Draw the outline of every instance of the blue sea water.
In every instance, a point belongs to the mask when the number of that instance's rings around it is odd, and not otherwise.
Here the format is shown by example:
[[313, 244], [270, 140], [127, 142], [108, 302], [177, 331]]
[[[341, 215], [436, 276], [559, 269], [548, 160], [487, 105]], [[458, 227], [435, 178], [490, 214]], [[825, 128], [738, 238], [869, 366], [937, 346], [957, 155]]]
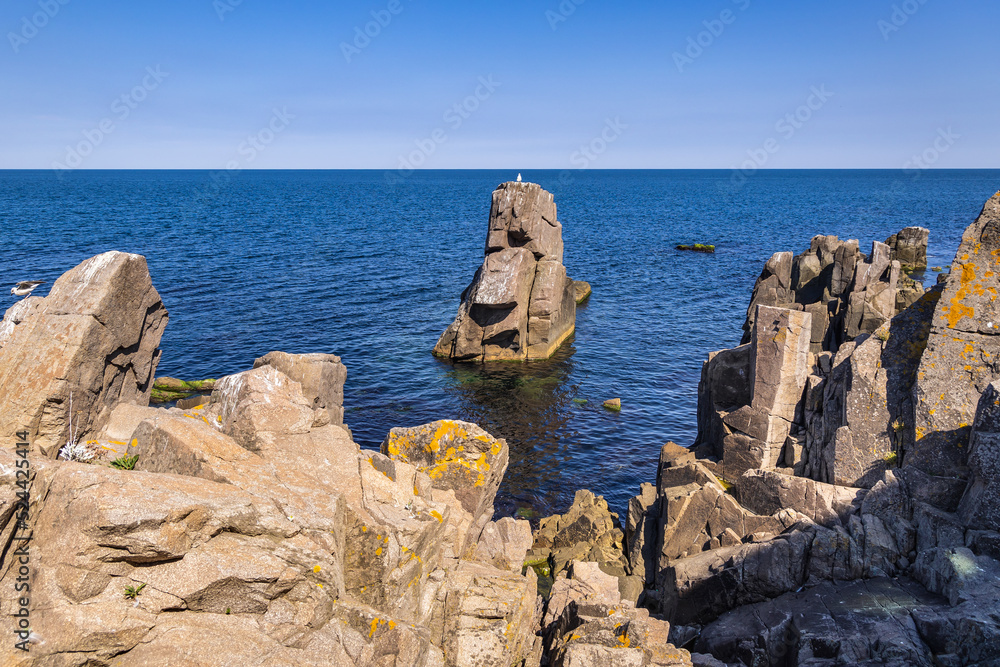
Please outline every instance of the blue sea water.
[[[492, 189], [515, 173], [498, 171], [423, 171], [391, 184], [380, 171], [257, 171], [225, 176], [202, 171], [81, 171], [58, 176], [45, 171], [0, 171], [0, 286], [27, 279], [52, 281], [89, 256], [113, 249], [143, 254], [170, 315], [158, 374], [195, 380], [249, 369], [255, 358], [271, 350], [338, 353], [347, 366], [346, 418], [359, 444], [376, 449], [390, 428], [449, 418], [472, 420], [511, 444], [511, 463], [498, 499], [499, 515], [529, 507], [543, 514], [565, 510], [580, 487], [602, 494], [621, 512], [641, 482], [653, 480], [660, 445], [669, 439], [688, 446], [695, 438], [696, 387], [706, 353], [737, 344], [753, 282], [772, 252], [805, 250], [816, 233], [860, 239], [863, 249], [910, 224], [930, 228], [930, 266], [949, 266], [963, 231], [1000, 186], [1000, 170], [962, 171], [762, 171], [736, 187], [727, 171], [524, 171], [524, 177], [554, 192], [564, 230], [566, 265], [572, 278], [591, 282], [595, 294], [578, 312], [576, 336], [549, 362], [485, 366], [453, 365], [431, 357], [431, 347], [456, 314], [460, 294], [481, 262]], [[677, 252], [676, 243], [715, 242], [715, 255]], [[621, 413], [605, 412], [600, 403], [615, 396], [623, 399]]]

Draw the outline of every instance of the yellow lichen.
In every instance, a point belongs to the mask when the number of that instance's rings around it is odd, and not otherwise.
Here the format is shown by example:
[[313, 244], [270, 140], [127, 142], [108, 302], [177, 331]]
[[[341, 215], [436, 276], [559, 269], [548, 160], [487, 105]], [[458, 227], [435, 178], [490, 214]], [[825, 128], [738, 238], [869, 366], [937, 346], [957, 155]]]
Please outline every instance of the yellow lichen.
[[[974, 308], [968, 306], [961, 301], [969, 296], [973, 288], [973, 283], [976, 279], [975, 266], [971, 264], [964, 264], [961, 268], [960, 287], [955, 297], [951, 299], [950, 307], [945, 309], [947, 314], [948, 326], [953, 329], [957, 327], [958, 323], [965, 317], [974, 318], [975, 314]], [[981, 293], [981, 286], [979, 290]]]

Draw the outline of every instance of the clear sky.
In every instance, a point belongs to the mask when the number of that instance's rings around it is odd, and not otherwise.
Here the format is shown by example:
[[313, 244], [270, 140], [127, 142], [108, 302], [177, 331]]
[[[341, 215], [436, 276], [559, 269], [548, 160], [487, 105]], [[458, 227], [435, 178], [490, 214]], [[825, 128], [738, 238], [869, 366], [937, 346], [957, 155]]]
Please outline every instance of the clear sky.
[[0, 8], [0, 128], [0, 168], [181, 168], [398, 168], [405, 163], [426, 168], [731, 168], [750, 160], [766, 168], [905, 168], [916, 155], [938, 168], [1000, 168], [1000, 3], [995, 0], [708, 0], [704, 1], [512, 0], [505, 2], [360, 1], [176, 0], [161, 3], [114, 0], [5, 0]]

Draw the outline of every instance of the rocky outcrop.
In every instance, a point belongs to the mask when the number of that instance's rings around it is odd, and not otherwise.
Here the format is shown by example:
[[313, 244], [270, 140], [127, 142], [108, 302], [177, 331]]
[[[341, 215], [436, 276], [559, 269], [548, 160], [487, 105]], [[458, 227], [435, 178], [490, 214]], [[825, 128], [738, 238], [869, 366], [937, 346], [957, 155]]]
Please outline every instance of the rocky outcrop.
[[892, 259], [899, 261], [904, 271], [921, 271], [927, 268], [927, 247], [930, 233], [928, 229], [920, 227], [908, 227], [889, 237], [885, 242], [892, 254]]
[[[122, 665], [167, 664], [215, 665], [220, 657], [243, 664], [311, 664], [378, 665], [390, 656], [398, 665], [508, 665], [524, 659], [533, 648], [537, 622], [534, 575], [506, 562], [504, 569], [464, 559], [477, 535], [469, 531], [478, 520], [465, 506], [491, 514], [493, 485], [476, 486], [456, 477], [434, 478], [407, 462], [359, 450], [344, 429], [329, 422], [329, 402], [322, 407], [295, 381], [271, 365], [220, 379], [211, 403], [191, 410], [118, 409], [110, 425], [117, 430], [140, 418], [130, 438], [139, 461], [134, 471], [64, 462], [36, 463], [33, 503], [33, 628], [40, 642], [31, 651], [34, 660], [118, 661]], [[463, 427], [476, 436], [505, 463], [507, 447], [471, 425]], [[0, 583], [12, 590], [16, 569], [5, 568]], [[4, 645], [1, 662], [13, 664], [14, 648]], [[0, 470], [13, 470], [13, 453], [5, 453]], [[132, 600], [123, 594], [127, 586], [143, 588]], [[507, 560], [519, 558], [514, 547], [502, 550]]]
[[[722, 475], [734, 485], [745, 471], [756, 469], [783, 470], [830, 484], [868, 488], [880, 479], [884, 471], [898, 465], [915, 432], [910, 394], [939, 292], [924, 295], [922, 287], [906, 278], [891, 247], [875, 241], [870, 256], [859, 253], [856, 241], [842, 242], [835, 237], [817, 236], [808, 252], [794, 257], [789, 253], [777, 253], [768, 261], [755, 287], [740, 347], [713, 353], [704, 365], [699, 390], [697, 450], [701, 456], [722, 459]], [[895, 237], [897, 251], [913, 254], [927, 238], [909, 228]]]
[[0, 393], [3, 397], [0, 430], [8, 434], [27, 429], [33, 450], [53, 459], [70, 438], [70, 397], [73, 403], [73, 435], [79, 441], [87, 440], [104, 426], [112, 410], [120, 403], [147, 405], [160, 352], [158, 348], [168, 315], [150, 278], [144, 257], [115, 251], [95, 256], [60, 277], [45, 298], [34, 297], [11, 309], [0, 328], [6, 338], [0, 341]]
[[[334, 356], [272, 353], [257, 361], [254, 369], [219, 379], [209, 400], [189, 408], [155, 409], [145, 405], [158, 354], [155, 347], [167, 319], [140, 257], [109, 252], [62, 276], [46, 299], [29, 301], [4, 330], [12, 333], [0, 351], [8, 389], [20, 387], [22, 400], [5, 402], [2, 418], [19, 421], [31, 405], [44, 406], [74, 391], [74, 420], [106, 454], [87, 463], [47, 459], [45, 443], [65, 441], [62, 419], [35, 419], [27, 440], [41, 446], [27, 454], [27, 471], [11, 448], [0, 449], [0, 538], [7, 547], [0, 556], [0, 606], [9, 611], [22, 565], [14, 551], [30, 546], [30, 631], [25, 631], [26, 654], [9, 641], [0, 646], [3, 665], [323, 665], [441, 667], [508, 665], [541, 659], [535, 573], [520, 567], [531, 538], [526, 522], [492, 522], [494, 496], [507, 464], [508, 447], [471, 423], [445, 422], [392, 432], [384, 454], [360, 450], [342, 425], [344, 368]], [[18, 619], [6, 612], [0, 619], [0, 633], [17, 638]], [[31, 488], [24, 507], [18, 508], [17, 489]], [[29, 370], [30, 383], [17, 384], [16, 369]], [[22, 353], [30, 347], [50, 368]]]
[[884, 471], [898, 466], [904, 452], [914, 441], [912, 388], [916, 379], [921, 356], [927, 343], [931, 315], [940, 297], [940, 290], [932, 289], [908, 309], [880, 327], [873, 335], [844, 344], [830, 362], [830, 370], [826, 372], [821, 368], [811, 377], [804, 405], [805, 433], [804, 445], [789, 462], [798, 474], [833, 484], [868, 488], [880, 478]]
[[905, 454], [903, 464], [932, 478], [943, 489], [931, 501], [943, 509], [954, 510], [968, 480], [968, 455], [971, 430], [980, 396], [1000, 374], [1000, 312], [997, 297], [1000, 285], [1000, 192], [985, 204], [980, 216], [965, 232], [934, 314], [926, 349], [921, 358], [918, 376], [913, 387], [916, 440]]
[[[989, 226], [1000, 219], [1000, 192], [965, 235], [952, 274], [927, 293], [907, 283], [901, 268], [925, 262], [926, 230], [909, 228], [861, 256], [855, 244], [819, 236], [805, 255], [775, 254], [756, 284], [743, 346], [711, 354], [704, 366], [699, 391], [699, 440], [690, 452], [669, 443], [662, 450], [656, 485], [644, 484], [630, 504], [625, 539], [631, 569], [645, 578], [644, 600], [673, 624], [673, 637], [692, 653], [695, 664], [891, 664], [956, 665], [991, 664], [1000, 658], [1000, 624], [996, 612], [996, 584], [1000, 571], [996, 434], [1000, 388], [993, 347], [995, 267], [1000, 238]], [[946, 425], [955, 426], [929, 435], [926, 424]]]
[[500, 185], [493, 194], [484, 262], [463, 294], [458, 316], [442, 335], [434, 349], [434, 355], [458, 361], [524, 360], [549, 358], [574, 331], [577, 302], [586, 298], [589, 290], [579, 293], [576, 285], [567, 276], [563, 261], [562, 227], [558, 221], [553, 196], [536, 184], [508, 182]]
[[868, 257], [861, 253], [857, 240], [841, 241], [835, 236], [814, 236], [809, 250], [795, 257], [789, 252], [776, 253], [769, 259], [755, 285], [747, 313], [742, 344], [750, 343], [759, 306], [770, 306], [812, 313], [810, 340], [812, 352], [828, 351], [835, 352], [840, 345], [864, 333], [871, 333], [887, 320], [915, 301], [923, 292], [922, 287], [904, 275], [902, 265], [913, 266], [922, 257], [925, 266], [927, 236], [918, 228], [908, 228], [889, 238], [892, 246], [875, 241]]

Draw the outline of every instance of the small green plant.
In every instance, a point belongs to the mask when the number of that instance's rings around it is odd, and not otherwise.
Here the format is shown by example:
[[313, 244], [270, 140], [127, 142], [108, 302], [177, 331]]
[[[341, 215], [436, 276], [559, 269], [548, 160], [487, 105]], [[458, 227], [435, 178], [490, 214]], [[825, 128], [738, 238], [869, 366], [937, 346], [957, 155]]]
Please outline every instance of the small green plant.
[[884, 459], [885, 463], [890, 467], [898, 467], [899, 457], [898, 452], [894, 451], [885, 456]]
[[143, 583], [137, 586], [126, 586], [124, 590], [124, 594], [125, 598], [129, 599], [134, 600], [141, 594], [141, 592], [146, 585], [146, 583]]
[[890, 335], [888, 329], [884, 327], [877, 329], [874, 334], [877, 339], [883, 342], [888, 342]]
[[228, 606], [225, 610], [225, 614], [228, 615], [232, 614], [231, 613], [231, 608], [229, 607]]
[[138, 459], [138, 455], [130, 455], [126, 454], [112, 461], [111, 462], [111, 466], [121, 470], [134, 470], [136, 464]]
[[897, 433], [901, 432], [906, 426], [901, 418], [897, 418], [892, 424], [893, 430]]

